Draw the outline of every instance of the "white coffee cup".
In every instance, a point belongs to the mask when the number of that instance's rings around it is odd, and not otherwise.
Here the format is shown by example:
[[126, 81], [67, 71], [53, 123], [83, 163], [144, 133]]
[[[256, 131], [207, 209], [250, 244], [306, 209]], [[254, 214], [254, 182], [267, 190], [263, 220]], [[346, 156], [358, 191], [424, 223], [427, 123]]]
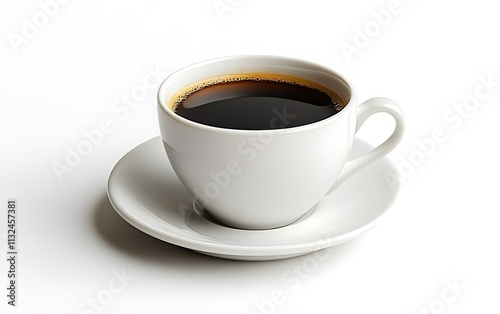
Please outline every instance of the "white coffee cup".
[[[176, 174], [185, 187], [213, 218], [228, 226], [245, 229], [266, 229], [284, 226], [298, 219], [357, 170], [390, 152], [400, 141], [404, 132], [404, 123], [402, 111], [396, 103], [386, 98], [373, 98], [358, 105], [354, 88], [343, 76], [323, 66], [305, 61], [278, 56], [232, 56], [205, 61], [188, 66], [173, 73], [160, 86], [158, 94], [158, 115], [162, 141], [169, 160]], [[171, 99], [185, 88], [199, 82], [227, 75], [254, 73], [258, 72], [297, 77], [314, 82], [334, 91], [345, 101], [346, 105], [340, 112], [323, 120], [302, 126], [270, 130], [245, 130], [214, 127], [194, 122], [180, 116], [174, 112]], [[366, 119], [376, 112], [385, 112], [391, 115], [396, 122], [394, 131], [386, 141], [361, 157], [347, 162], [355, 134]]]

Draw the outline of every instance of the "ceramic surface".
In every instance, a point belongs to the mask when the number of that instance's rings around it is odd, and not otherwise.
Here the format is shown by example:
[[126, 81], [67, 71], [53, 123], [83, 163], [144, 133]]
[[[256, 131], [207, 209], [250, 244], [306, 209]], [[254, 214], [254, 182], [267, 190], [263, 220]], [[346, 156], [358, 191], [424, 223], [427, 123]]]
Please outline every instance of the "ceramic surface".
[[[354, 238], [379, 223], [392, 204], [399, 190], [399, 182], [393, 182], [389, 185], [384, 176], [386, 172], [398, 173], [388, 158], [383, 158], [360, 171], [340, 186], [330, 195], [325, 197], [313, 208], [298, 220], [284, 227], [268, 230], [245, 230], [226, 227], [203, 217], [194, 210], [192, 196], [188, 193], [175, 174], [164, 152], [161, 139], [157, 137], [140, 145], [125, 155], [112, 170], [108, 182], [108, 196], [117, 213], [133, 226], [146, 233], [161, 240], [206, 254], [224, 258], [242, 260], [269, 260], [286, 258], [305, 254], [336, 245]], [[372, 148], [365, 143], [357, 139], [353, 147], [352, 158], [361, 155]]]
[[[289, 224], [304, 214], [324, 196], [332, 191], [357, 170], [390, 152], [400, 142], [404, 129], [403, 115], [399, 106], [388, 98], [374, 98], [358, 104], [353, 86], [340, 74], [323, 66], [296, 59], [272, 56], [236, 56], [205, 61], [180, 69], [167, 78], [161, 86], [158, 95], [158, 112], [159, 124], [165, 150], [175, 172], [188, 191], [216, 218], [228, 225], [246, 229], [269, 229]], [[308, 80], [334, 91], [343, 99], [346, 105], [339, 113], [317, 122], [297, 127], [268, 130], [237, 130], [213, 127], [191, 121], [173, 113], [171, 100], [181, 89], [204, 80], [244, 73], [267, 73], [292, 76]], [[394, 132], [385, 142], [358, 159], [346, 164], [356, 132], [368, 117], [377, 112], [389, 113], [396, 120]], [[283, 108], [273, 108], [278, 111], [275, 118], [286, 125], [287, 119], [293, 119], [293, 113]]]

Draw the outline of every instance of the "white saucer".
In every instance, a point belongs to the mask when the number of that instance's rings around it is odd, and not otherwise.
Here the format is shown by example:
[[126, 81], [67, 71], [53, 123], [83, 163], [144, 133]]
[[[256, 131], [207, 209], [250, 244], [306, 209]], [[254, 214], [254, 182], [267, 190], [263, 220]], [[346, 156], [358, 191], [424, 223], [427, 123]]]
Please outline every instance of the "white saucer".
[[[108, 196], [117, 213], [130, 224], [142, 231], [161, 240], [206, 254], [223, 258], [242, 260], [268, 260], [281, 259], [305, 254], [342, 243], [355, 237], [375, 226], [389, 209], [399, 190], [399, 183], [389, 186], [383, 175], [388, 171], [396, 173], [395, 168], [386, 157], [366, 167], [349, 179], [330, 195], [321, 200], [318, 204], [299, 220], [285, 227], [269, 230], [242, 230], [222, 226], [201, 216], [194, 210], [192, 198], [177, 178], [164, 151], [160, 137], [156, 137], [138, 146], [125, 155], [112, 170], [108, 182]], [[352, 156], [356, 156], [372, 148], [361, 140], [355, 140]]]

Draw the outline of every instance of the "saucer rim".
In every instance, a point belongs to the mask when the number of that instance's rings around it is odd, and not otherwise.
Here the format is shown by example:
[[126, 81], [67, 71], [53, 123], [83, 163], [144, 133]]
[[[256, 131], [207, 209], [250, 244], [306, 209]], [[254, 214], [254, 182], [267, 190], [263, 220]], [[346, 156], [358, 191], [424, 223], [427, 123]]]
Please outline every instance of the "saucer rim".
[[[378, 216], [366, 224], [360, 227], [345, 233], [341, 232], [336, 234], [302, 242], [267, 245], [229, 244], [221, 242], [211, 242], [182, 236], [182, 235], [163, 230], [153, 227], [138, 217], [133, 215], [133, 211], [127, 210], [126, 206], [118, 206], [119, 202], [112, 193], [112, 185], [115, 180], [118, 170], [125, 160], [135, 151], [140, 149], [148, 143], [152, 141], [162, 140], [160, 136], [157, 136], [141, 143], [123, 155], [115, 164], [109, 174], [106, 186], [106, 190], [108, 198], [113, 208], [121, 218], [137, 229], [153, 237], [171, 244], [196, 251], [200, 253], [205, 253], [209, 255], [234, 259], [241, 257], [272, 257], [272, 259], [277, 259], [281, 256], [296, 256], [314, 252], [318, 250], [325, 249], [342, 243], [354, 238], [378, 225], [391, 209], [396, 198], [394, 198], [384, 210], [380, 212]], [[257, 232], [268, 232], [271, 230], [251, 230], [235, 229], [228, 227], [221, 226], [235, 231], [252, 233]], [[399, 185], [394, 194], [398, 194], [400, 187]], [[167, 221], [161, 220], [167, 224], [171, 224]]]

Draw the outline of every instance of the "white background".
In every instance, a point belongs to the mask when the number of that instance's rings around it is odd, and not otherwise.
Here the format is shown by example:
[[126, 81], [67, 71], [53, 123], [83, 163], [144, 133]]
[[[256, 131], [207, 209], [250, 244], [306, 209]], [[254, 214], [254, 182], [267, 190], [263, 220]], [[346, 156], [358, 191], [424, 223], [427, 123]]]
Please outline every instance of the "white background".
[[[70, 1], [56, 6], [48, 0], [3, 1], [0, 7], [0, 151], [1, 257], [6, 251], [6, 201], [16, 197], [19, 206], [18, 307], [7, 306], [7, 264], [2, 256], [0, 305], [3, 313], [91, 313], [253, 313], [420, 313], [491, 313], [499, 311], [500, 256], [498, 139], [500, 86], [482, 87], [481, 78], [500, 82], [499, 10], [490, 0], [467, 1], [390, 0], [364, 1], [207, 0], [193, 1]], [[176, 69], [200, 60], [235, 54], [271, 54], [297, 57], [326, 65], [344, 74], [356, 85], [359, 100], [382, 95], [400, 103], [406, 113], [407, 129], [403, 142], [388, 156], [400, 170], [402, 187], [390, 213], [384, 222], [362, 237], [337, 247], [331, 257], [304, 276], [295, 290], [281, 279], [284, 273], [304, 264], [308, 256], [273, 262], [235, 262], [205, 256], [158, 241], [129, 226], [112, 210], [104, 189], [111, 168], [127, 151], [158, 134], [155, 97], [158, 82], [129, 110], [115, 103], [139, 88], [150, 70], [159, 69], [163, 78]], [[111, 121], [114, 129], [76, 166], [58, 180], [52, 164], [65, 162], [68, 147], [73, 149], [85, 138], [82, 132], [96, 128], [103, 119]], [[390, 132], [391, 122], [384, 116], [371, 119], [358, 135], [375, 145]], [[132, 277], [96, 311], [88, 304], [93, 297], [104, 296], [117, 271]], [[279, 304], [268, 304], [273, 290], [283, 291]], [[430, 145], [428, 140], [434, 132], [442, 133], [440, 144]], [[35, 17], [37, 25], [25, 37], [22, 32]], [[221, 13], [213, 5], [229, 3], [231, 9]], [[341, 45], [354, 47], [349, 56], [342, 52]], [[49, 1], [50, 16], [41, 7]], [[427, 143], [426, 155], [417, 143]], [[449, 283], [461, 286], [453, 294]], [[478, 90], [482, 99], [476, 102]]]

